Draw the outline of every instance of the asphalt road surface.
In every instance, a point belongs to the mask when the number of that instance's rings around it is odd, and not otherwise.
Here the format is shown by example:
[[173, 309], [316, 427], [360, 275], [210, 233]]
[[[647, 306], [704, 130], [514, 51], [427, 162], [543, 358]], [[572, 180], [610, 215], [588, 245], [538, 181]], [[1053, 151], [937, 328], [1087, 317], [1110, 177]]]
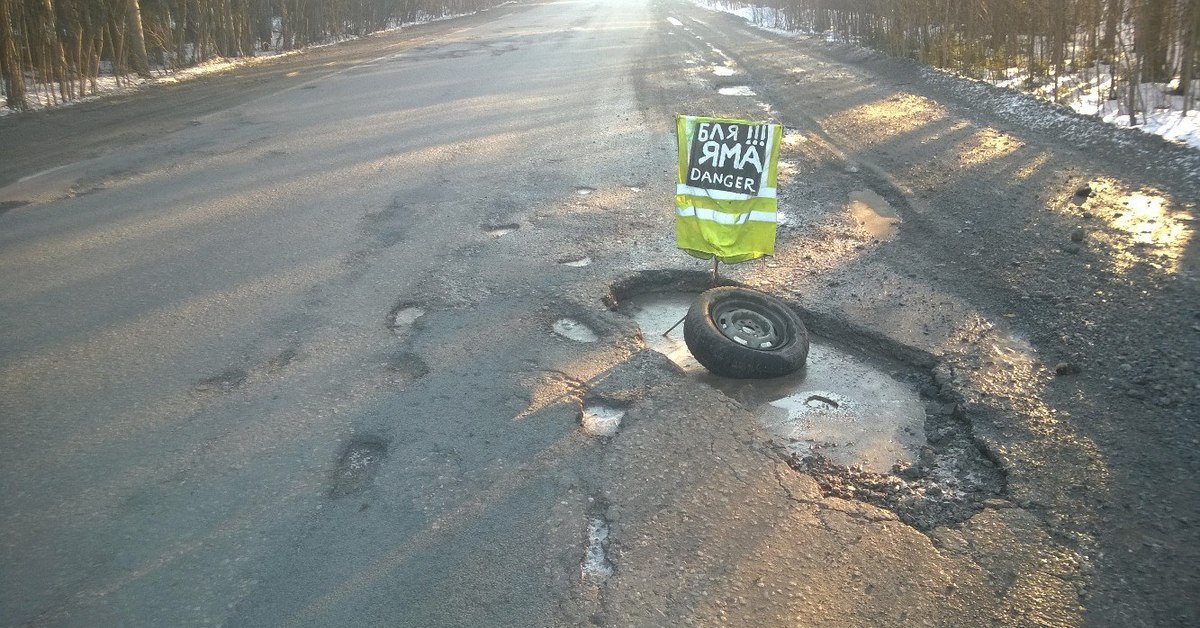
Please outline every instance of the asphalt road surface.
[[[0, 120], [0, 539], [0, 624], [49, 626], [322, 625], [1195, 625], [1199, 623], [1200, 301], [1195, 218], [1200, 161], [1193, 151], [1010, 98], [1001, 92], [860, 51], [757, 31], [735, 18], [676, 2], [574, 0], [516, 4], [127, 96]], [[706, 266], [673, 248], [674, 112], [774, 119], [787, 127], [778, 257], [726, 270], [730, 277], [790, 299], [814, 331], [919, 389], [929, 411], [920, 463], [883, 475], [787, 457], [759, 426], [754, 398], [683, 375], [647, 344], [620, 304], [639, 291], [698, 289]], [[625, 411], [619, 432], [604, 439], [580, 431], [580, 412], [598, 403]], [[901, 219], [897, 231], [873, 230], [862, 203], [887, 204]], [[562, 318], [591, 330], [590, 343], [554, 333]]]

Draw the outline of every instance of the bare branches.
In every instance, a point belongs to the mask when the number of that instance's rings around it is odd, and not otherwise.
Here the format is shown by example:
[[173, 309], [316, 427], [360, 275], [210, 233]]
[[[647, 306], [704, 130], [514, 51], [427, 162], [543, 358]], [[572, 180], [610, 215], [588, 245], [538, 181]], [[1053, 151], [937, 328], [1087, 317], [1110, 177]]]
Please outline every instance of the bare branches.
[[1192, 107], [1197, 93], [1196, 66], [1200, 59], [1200, 0], [755, 0], [754, 4], [768, 4], [782, 10], [790, 27], [822, 33], [973, 76], [1006, 79], [1010, 73], [1021, 73], [1050, 99], [1058, 101], [1065, 89], [1063, 78], [1087, 68], [1099, 76], [1102, 65], [1122, 84], [1111, 88], [1128, 96], [1125, 103], [1140, 110], [1155, 106], [1138, 96], [1140, 82], [1172, 85], [1174, 93]]
[[500, 0], [0, 0], [0, 87], [10, 108], [24, 109], [30, 87], [42, 90], [42, 99], [57, 102], [80, 98], [95, 91], [98, 77], [107, 76], [122, 81], [130, 73], [145, 78], [217, 58], [252, 56], [258, 51], [295, 49], [304, 45], [366, 34], [402, 22], [411, 22], [423, 16], [438, 17], [450, 13], [468, 12], [497, 4]]

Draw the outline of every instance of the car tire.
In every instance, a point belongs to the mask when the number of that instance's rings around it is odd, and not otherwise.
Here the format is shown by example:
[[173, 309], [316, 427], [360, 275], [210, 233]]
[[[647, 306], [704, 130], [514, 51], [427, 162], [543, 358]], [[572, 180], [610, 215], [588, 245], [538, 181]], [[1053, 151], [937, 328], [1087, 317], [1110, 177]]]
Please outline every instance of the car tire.
[[793, 373], [804, 367], [809, 349], [809, 333], [797, 313], [783, 301], [755, 290], [737, 287], [718, 287], [703, 292], [691, 306], [684, 321], [684, 340], [694, 358], [709, 371], [719, 376], [742, 379], [776, 378]]

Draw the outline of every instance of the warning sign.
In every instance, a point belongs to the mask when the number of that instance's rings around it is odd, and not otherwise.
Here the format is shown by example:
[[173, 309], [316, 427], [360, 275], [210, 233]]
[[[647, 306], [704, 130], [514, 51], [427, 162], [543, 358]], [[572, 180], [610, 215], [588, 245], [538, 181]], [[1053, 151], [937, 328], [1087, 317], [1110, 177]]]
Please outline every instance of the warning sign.
[[762, 187], [765, 158], [768, 152], [769, 125], [738, 122], [712, 122], [697, 122], [690, 146], [686, 184], [692, 187], [754, 195]]
[[741, 120], [679, 115], [677, 121], [679, 160], [676, 199], [676, 232], [677, 246], [692, 255], [706, 259], [714, 257], [725, 263], [736, 263], [774, 254], [777, 213], [777, 167], [782, 128], [776, 124]]

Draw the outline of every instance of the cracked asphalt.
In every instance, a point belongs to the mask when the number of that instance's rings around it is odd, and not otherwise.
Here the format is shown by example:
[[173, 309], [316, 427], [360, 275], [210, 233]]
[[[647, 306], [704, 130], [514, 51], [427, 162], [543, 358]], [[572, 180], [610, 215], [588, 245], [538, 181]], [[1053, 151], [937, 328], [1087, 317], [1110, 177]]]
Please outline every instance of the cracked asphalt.
[[[758, 31], [736, 18], [668, 0], [527, 2], [335, 46], [202, 79], [53, 111], [0, 118], [0, 181], [0, 429], [0, 623], [7, 625], [805, 625], [1197, 625], [1198, 595], [1200, 301], [1194, 228], [1200, 156], [1156, 138], [1116, 131], [1004, 93], [852, 48]], [[676, 112], [773, 119], [786, 127], [778, 257], [725, 270], [727, 278], [788, 298], [813, 332], [883, 367], [903, 370], [930, 410], [921, 461], [890, 476], [788, 458], [760, 427], [748, 400], [687, 377], [647, 345], [618, 303], [641, 290], [697, 290], [707, 266], [673, 248], [674, 118]], [[854, 198], [884, 198], [901, 220], [893, 237], [858, 223]], [[625, 411], [614, 437], [589, 437], [579, 429], [582, 408], [595, 403]], [[584, 575], [590, 521], [607, 522], [607, 578]], [[563, 317], [587, 326], [596, 341], [576, 342], [552, 331]]]

